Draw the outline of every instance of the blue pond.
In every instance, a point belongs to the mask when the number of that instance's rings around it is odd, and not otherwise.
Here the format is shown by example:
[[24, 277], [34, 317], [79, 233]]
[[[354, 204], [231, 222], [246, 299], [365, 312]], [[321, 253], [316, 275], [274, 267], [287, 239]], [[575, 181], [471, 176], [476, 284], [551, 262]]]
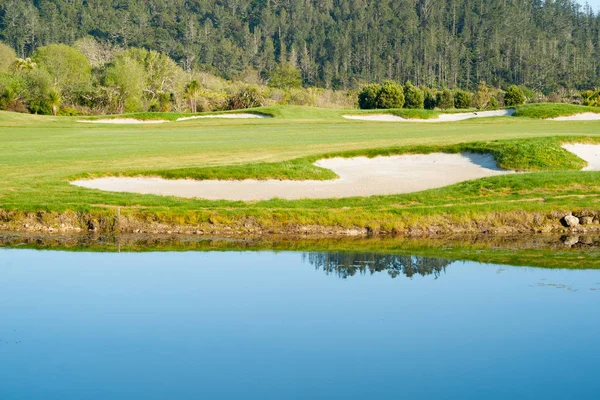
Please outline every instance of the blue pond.
[[0, 251], [0, 400], [45, 399], [491, 399], [600, 399], [600, 270], [554, 270], [445, 261], [441, 259], [384, 255], [279, 252], [89, 253], [4, 249]]

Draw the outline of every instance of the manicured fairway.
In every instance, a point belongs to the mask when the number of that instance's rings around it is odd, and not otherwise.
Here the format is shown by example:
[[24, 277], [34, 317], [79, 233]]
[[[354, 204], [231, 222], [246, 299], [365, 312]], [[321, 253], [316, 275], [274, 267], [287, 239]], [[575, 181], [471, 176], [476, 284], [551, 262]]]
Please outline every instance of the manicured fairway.
[[[544, 138], [563, 137], [567, 141], [600, 141], [600, 121], [546, 121], [521, 117], [504, 117], [435, 124], [422, 124], [350, 121], [342, 118], [349, 111], [316, 109], [300, 107], [280, 107], [261, 110], [276, 117], [271, 119], [239, 120], [206, 119], [151, 125], [99, 125], [78, 123], [75, 118], [38, 116], [1, 112], [0, 117], [0, 209], [7, 211], [108, 211], [119, 205], [126, 212], [157, 215], [166, 221], [202, 222], [212, 218], [226, 224], [250, 216], [263, 219], [265, 223], [282, 223], [366, 226], [394, 225], [392, 216], [406, 220], [407, 215], [446, 213], [461, 215], [468, 213], [520, 210], [551, 210], [557, 208], [596, 207], [600, 194], [600, 172], [549, 172], [515, 176], [495, 177], [411, 195], [374, 197], [369, 199], [276, 201], [254, 203], [202, 201], [130, 194], [116, 194], [78, 188], [67, 183], [73, 178], [85, 176], [142, 174], [168, 176], [170, 171], [188, 169], [184, 176], [195, 171], [201, 177], [289, 177], [300, 179], [322, 174], [321, 179], [330, 178], [329, 171], [320, 171], [310, 164], [318, 155], [350, 151], [354, 154], [387, 154], [386, 148], [395, 148], [391, 153], [402, 153], [405, 146], [436, 147], [477, 142], [482, 151], [489, 145], [499, 150], [497, 156], [514, 165], [526, 165], [527, 169], [579, 169], [581, 161], [562, 152], [559, 140]], [[522, 159], [533, 153], [534, 163]], [[563, 197], [581, 194], [588, 197]], [[349, 213], [344, 207], [356, 208]], [[543, 157], [539, 168], [534, 166]], [[237, 168], [219, 168], [233, 165]]]

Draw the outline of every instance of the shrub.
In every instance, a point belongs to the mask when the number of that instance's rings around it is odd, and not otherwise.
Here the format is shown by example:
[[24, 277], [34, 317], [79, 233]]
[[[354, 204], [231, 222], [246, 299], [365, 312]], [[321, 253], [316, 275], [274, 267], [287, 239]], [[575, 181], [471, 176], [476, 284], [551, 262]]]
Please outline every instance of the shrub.
[[585, 90], [587, 91], [583, 91], [580, 93], [582, 100], [582, 105], [587, 106], [600, 106], [600, 90]]
[[479, 110], [488, 108], [489, 103], [491, 99], [491, 93], [485, 82], [482, 81], [479, 85], [476, 93], [473, 98], [473, 105]]
[[302, 85], [302, 80], [301, 71], [289, 63], [279, 63], [271, 73], [268, 85], [276, 88], [285, 89], [300, 88]]
[[392, 81], [386, 81], [381, 87], [377, 95], [377, 108], [383, 109], [402, 108], [405, 102], [405, 99], [402, 88], [396, 83]]
[[423, 89], [424, 95], [424, 108], [427, 109], [431, 109], [429, 110], [435, 109], [438, 103], [437, 94], [434, 90], [427, 88]]
[[504, 96], [504, 101], [506, 106], [509, 107], [520, 105], [524, 103], [526, 99], [522, 89], [515, 85], [512, 85], [508, 87]]
[[416, 87], [409, 81], [407, 81], [404, 87], [404, 91], [405, 103], [403, 107], [411, 109], [420, 109], [424, 108], [424, 96], [423, 91]]
[[492, 96], [489, 101], [488, 106], [487, 108], [491, 110], [495, 110], [499, 108], [499, 103], [496, 97], [494, 96]]
[[263, 96], [259, 93], [258, 89], [254, 87], [249, 86], [239, 90], [239, 91], [229, 97], [227, 107], [228, 109], [233, 110], [249, 108], [259, 107], [264, 105], [264, 100]]
[[377, 108], [377, 97], [380, 90], [382, 86], [375, 84], [369, 84], [362, 88], [358, 95], [358, 100], [359, 108], [364, 109], [373, 109]]
[[437, 106], [441, 109], [450, 109], [454, 108], [454, 97], [452, 93], [449, 89], [445, 88], [442, 92], [438, 94], [438, 102]]
[[471, 107], [472, 99], [471, 93], [461, 90], [457, 90], [455, 93], [454, 100], [454, 104], [455, 108], [460, 109], [467, 109]]

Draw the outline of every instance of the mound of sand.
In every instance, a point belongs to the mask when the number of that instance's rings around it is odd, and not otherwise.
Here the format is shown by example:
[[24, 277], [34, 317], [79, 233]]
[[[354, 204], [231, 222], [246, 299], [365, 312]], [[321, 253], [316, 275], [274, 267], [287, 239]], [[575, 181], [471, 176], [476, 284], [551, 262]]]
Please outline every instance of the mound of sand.
[[589, 165], [582, 171], [600, 171], [600, 145], [588, 144], [566, 144], [562, 146], [562, 147], [578, 156], [580, 158], [586, 161]]
[[340, 178], [329, 181], [287, 181], [273, 180], [259, 181], [255, 180], [229, 181], [208, 180], [204, 181], [184, 180], [168, 180], [160, 178], [135, 178], [113, 177], [74, 181], [74, 185], [86, 188], [117, 192], [163, 195], [191, 198], [200, 198], [214, 200], [240, 200], [247, 201], [277, 198], [290, 199], [313, 198], [335, 198], [410, 193], [449, 185], [468, 180], [510, 173], [498, 168], [492, 156], [479, 154], [451, 154], [436, 153], [424, 155], [409, 155], [371, 158], [362, 157], [325, 159], [317, 162], [317, 166], [333, 170]]
[[455, 113], [439, 114], [438, 119], [409, 119], [389, 114], [375, 114], [353, 115], [344, 115], [343, 117], [347, 119], [367, 121], [390, 122], [407, 122], [428, 123], [451, 122], [475, 118], [507, 116], [511, 116], [515, 113], [515, 109], [508, 109], [504, 110], [484, 111], [479, 112], [463, 113]]
[[106, 119], [84, 120], [78, 120], [77, 122], [83, 123], [104, 124], [159, 124], [169, 122], [165, 120], [140, 120], [132, 118], [117, 118], [113, 119]]
[[176, 121], [184, 121], [198, 119], [209, 119], [213, 118], [228, 119], [248, 119], [267, 118], [271, 118], [270, 116], [262, 114], [242, 113], [232, 113], [230, 114], [215, 114], [211, 115], [195, 116], [178, 118]]
[[574, 115], [558, 117], [549, 119], [549, 120], [556, 121], [587, 121], [600, 120], [600, 113], [596, 113], [588, 112], [586, 113], [582, 113]]

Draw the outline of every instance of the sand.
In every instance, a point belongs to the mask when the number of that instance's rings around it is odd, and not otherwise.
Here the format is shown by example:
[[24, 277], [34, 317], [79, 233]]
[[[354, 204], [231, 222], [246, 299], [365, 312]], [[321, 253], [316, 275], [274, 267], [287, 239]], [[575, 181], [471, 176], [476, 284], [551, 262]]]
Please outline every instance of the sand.
[[549, 119], [549, 120], [556, 121], [589, 121], [600, 120], [600, 113], [596, 113], [588, 112], [586, 113], [582, 113], [574, 115], [558, 117]]
[[317, 162], [317, 166], [333, 170], [340, 178], [328, 181], [287, 181], [273, 180], [259, 181], [255, 180], [227, 181], [209, 180], [205, 181], [183, 180], [168, 180], [160, 178], [130, 177], [111, 177], [88, 180], [80, 180], [71, 183], [81, 187], [106, 191], [161, 195], [216, 200], [240, 200], [244, 201], [263, 200], [275, 198], [291, 199], [314, 198], [342, 198], [347, 197], [398, 194], [416, 192], [428, 189], [437, 188], [469, 180], [511, 173], [498, 168], [492, 156], [479, 154], [451, 154], [436, 153], [424, 155], [409, 155], [371, 158], [362, 157], [325, 159]]
[[406, 122], [429, 123], [452, 122], [475, 118], [511, 116], [515, 113], [515, 109], [507, 109], [505, 110], [483, 111], [479, 112], [463, 113], [457, 113], [439, 114], [438, 119], [409, 119], [389, 114], [375, 114], [353, 115], [344, 115], [343, 117], [347, 119], [367, 121], [390, 122]]
[[229, 119], [248, 119], [267, 118], [271, 118], [270, 116], [261, 114], [243, 113], [232, 113], [230, 114], [217, 114], [211, 115], [195, 116], [178, 118], [176, 121], [183, 121], [199, 119], [208, 119], [212, 118]]
[[588, 144], [566, 144], [562, 146], [562, 147], [578, 156], [580, 158], [588, 162], [588, 166], [582, 170], [585, 171], [600, 171], [600, 145]]
[[104, 124], [159, 124], [169, 122], [165, 120], [140, 120], [132, 118], [117, 118], [113, 119], [106, 119], [84, 120], [78, 120], [77, 122], [83, 123]]

